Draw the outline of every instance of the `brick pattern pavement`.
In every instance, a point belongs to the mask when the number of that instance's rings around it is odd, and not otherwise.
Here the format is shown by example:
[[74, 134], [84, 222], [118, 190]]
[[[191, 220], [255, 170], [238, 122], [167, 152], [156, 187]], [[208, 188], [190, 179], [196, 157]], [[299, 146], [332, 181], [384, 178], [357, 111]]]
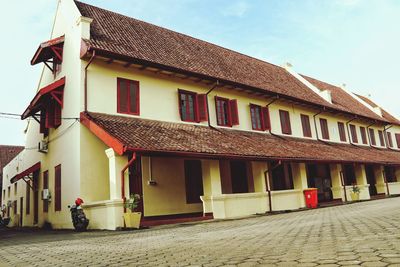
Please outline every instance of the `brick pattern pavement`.
[[262, 216], [237, 220], [160, 227], [146, 230], [123, 232], [98, 231], [82, 233], [66, 231], [40, 232], [28, 232], [0, 231], [0, 266], [189, 266], [321, 266], [325, 267], [342, 266], [400, 266], [400, 198], [392, 198], [347, 205], [268, 216]]

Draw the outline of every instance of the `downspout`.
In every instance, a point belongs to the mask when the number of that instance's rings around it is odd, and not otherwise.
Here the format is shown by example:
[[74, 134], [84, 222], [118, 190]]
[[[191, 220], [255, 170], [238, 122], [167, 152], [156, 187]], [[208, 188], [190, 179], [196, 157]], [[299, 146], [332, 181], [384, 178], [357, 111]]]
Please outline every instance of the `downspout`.
[[375, 148], [372, 146], [370, 133], [369, 128], [370, 127], [375, 124], [376, 124], [376, 121], [372, 123], [366, 127], [369, 141], [369, 145], [371, 148]]
[[205, 95], [206, 95], [207, 111], [208, 126], [213, 129], [217, 130], [219, 129], [217, 129], [213, 126], [211, 125], [210, 118], [209, 106], [208, 95], [219, 85], [219, 81], [218, 79], [211, 89], [209, 89]]
[[349, 123], [355, 120], [356, 118], [357, 120], [357, 116], [354, 117], [348, 121], [346, 123], [346, 127], [349, 140], [349, 143], [352, 145], [356, 146], [357, 145], [353, 144], [352, 139], [352, 137], [350, 133], [349, 127]]
[[385, 170], [382, 170], [383, 177], [384, 179], [384, 183], [385, 181], [388, 196], [390, 196], [389, 186], [387, 181], [386, 174]]
[[86, 113], [88, 109], [87, 108], [87, 72], [88, 68], [96, 56], [95, 50], [94, 49], [91, 57], [88, 63], [85, 68], [84, 77], [84, 112]]
[[396, 149], [392, 149], [390, 146], [387, 133], [387, 130], [393, 127], [393, 125], [388, 124], [390, 125], [387, 129], [385, 124], [383, 131], [384, 133], [384, 139], [386, 142], [386, 148], [388, 148], [390, 150], [394, 150]]
[[[268, 130], [269, 134], [270, 134], [276, 137], [281, 138], [283, 137], [281, 136], [280, 136], [272, 132], [272, 124], [270, 119], [269, 123], [270, 123], [269, 127], [270, 126]], [[278, 95], [264, 107], [269, 108], [269, 106], [279, 99], [279, 95]], [[268, 112], [269, 114], [269, 110], [268, 108]]]
[[323, 111], [324, 110], [320, 110], [319, 112], [313, 115], [314, 124], [315, 128], [317, 141], [324, 141], [320, 139], [319, 138], [318, 130], [317, 126], [316, 121], [316, 116], [322, 113]]
[[[131, 166], [136, 159], [136, 153], [134, 153], [133, 152], [132, 157], [129, 161], [124, 167], [121, 171], [121, 197], [123, 201], [123, 203], [125, 203], [126, 198], [125, 195], [125, 183], [124, 174], [127, 169]], [[123, 208], [125, 214], [126, 210], [125, 204]]]
[[[343, 171], [340, 171], [340, 172], [341, 183], [343, 188], [345, 200], [345, 202], [349, 201], [347, 199], [346, 187], [343, 174]], [[343, 165], [342, 166], [343, 168]]]
[[266, 183], [267, 190], [269, 202], [269, 212], [272, 212], [272, 198], [270, 186], [270, 177], [272, 177], [271, 173], [272, 171], [272, 170], [276, 168], [282, 164], [282, 162], [283, 161], [279, 160], [277, 165], [264, 171], [264, 176]]

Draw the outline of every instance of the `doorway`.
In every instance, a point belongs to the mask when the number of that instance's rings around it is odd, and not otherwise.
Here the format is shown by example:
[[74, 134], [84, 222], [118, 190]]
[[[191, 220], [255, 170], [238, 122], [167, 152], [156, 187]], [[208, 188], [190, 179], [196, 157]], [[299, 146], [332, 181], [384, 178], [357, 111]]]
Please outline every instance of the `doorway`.
[[20, 216], [19, 220], [20, 220], [19, 224], [22, 228], [23, 224], [23, 197], [20, 197]]
[[374, 196], [377, 195], [376, 181], [374, 171], [373, 165], [365, 165], [365, 169], [366, 173], [367, 182], [369, 185], [369, 190], [370, 196]]
[[33, 205], [34, 211], [34, 216], [33, 225], [38, 224], [38, 216], [39, 198], [39, 171], [35, 171], [33, 174], [33, 185], [34, 201]]
[[[129, 167], [129, 194], [138, 194], [143, 198], [142, 177], [141, 161], [141, 157], [137, 155], [135, 161]], [[144, 214], [143, 199], [139, 202], [139, 204], [136, 210], [136, 211], [141, 212], [143, 217]], [[128, 160], [131, 160], [132, 156], [129, 156]], [[125, 196], [128, 197], [130, 196]]]
[[318, 188], [318, 201], [323, 202], [332, 201], [333, 197], [331, 188], [332, 186], [330, 172], [330, 168], [328, 164], [307, 164], [307, 168], [308, 186], [312, 188]]
[[248, 193], [249, 191], [248, 184], [247, 171], [246, 162], [244, 161], [231, 161], [230, 164], [231, 175], [232, 187], [232, 193]]

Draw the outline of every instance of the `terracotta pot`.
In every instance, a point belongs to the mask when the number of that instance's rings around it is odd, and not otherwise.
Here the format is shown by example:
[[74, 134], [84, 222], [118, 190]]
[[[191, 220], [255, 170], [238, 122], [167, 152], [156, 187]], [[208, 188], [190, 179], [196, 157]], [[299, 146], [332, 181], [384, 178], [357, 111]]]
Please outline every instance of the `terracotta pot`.
[[138, 229], [140, 228], [141, 216], [141, 212], [127, 212], [129, 213], [124, 213], [124, 218], [125, 224], [127, 228], [134, 228]]

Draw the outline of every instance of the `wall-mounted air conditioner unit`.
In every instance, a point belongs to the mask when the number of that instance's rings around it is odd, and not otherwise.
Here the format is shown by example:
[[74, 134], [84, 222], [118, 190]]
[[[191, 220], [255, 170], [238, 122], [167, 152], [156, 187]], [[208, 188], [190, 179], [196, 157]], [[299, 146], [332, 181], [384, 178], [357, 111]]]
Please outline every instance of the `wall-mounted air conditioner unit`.
[[47, 153], [48, 151], [48, 142], [45, 140], [43, 140], [39, 142], [38, 145], [38, 151], [42, 153]]
[[49, 200], [51, 197], [49, 189], [43, 189], [42, 194], [42, 199], [45, 200]]

